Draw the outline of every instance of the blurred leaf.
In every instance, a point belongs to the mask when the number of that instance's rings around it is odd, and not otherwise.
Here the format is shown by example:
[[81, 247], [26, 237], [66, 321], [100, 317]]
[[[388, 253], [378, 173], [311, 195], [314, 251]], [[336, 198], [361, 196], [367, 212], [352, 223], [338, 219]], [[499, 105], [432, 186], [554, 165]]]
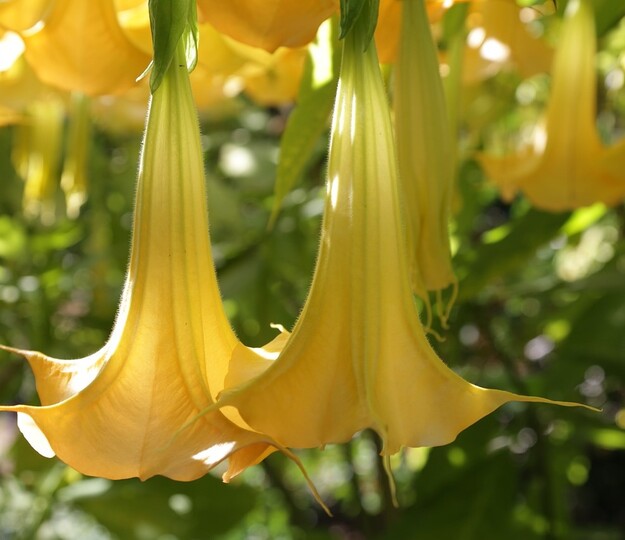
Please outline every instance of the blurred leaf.
[[[315, 68], [311, 54], [306, 61], [305, 73], [301, 85], [297, 103], [290, 115], [280, 142], [280, 155], [275, 186], [275, 196], [269, 226], [273, 227], [285, 197], [293, 188], [305, 170], [321, 137], [328, 125], [328, 119], [332, 110], [338, 77], [338, 70], [334, 66], [332, 79], [316, 87], [313, 72]], [[329, 57], [324, 59], [336, 67], [336, 61]]]
[[460, 298], [465, 299], [473, 297], [496, 279], [503, 277], [521, 268], [530, 258], [534, 256], [537, 249], [554, 237], [569, 218], [569, 213], [556, 214], [544, 212], [535, 209], [531, 209], [519, 218], [512, 221], [509, 225], [509, 233], [499, 241], [488, 244], [480, 244], [473, 253], [466, 256], [468, 264], [464, 261], [460, 262], [463, 275], [460, 280], [459, 292]]
[[24, 247], [26, 244], [26, 233], [23, 226], [16, 220], [14, 220], [7, 216], [0, 216], [0, 257], [8, 259], [16, 259], [23, 251]]
[[592, 358], [593, 363], [610, 361], [613, 369], [618, 369], [625, 376], [625, 314], [625, 291], [612, 291], [611, 294], [604, 295], [591, 304], [589, 308], [574, 321], [567, 338], [561, 345], [561, 351], [563, 355]]
[[[177, 482], [161, 477], [152, 478], [144, 482], [135, 479], [112, 482], [108, 490], [98, 496], [89, 496], [91, 490], [85, 490], [84, 497], [74, 499], [75, 504], [92, 515], [112, 532], [121, 538], [152, 539], [168, 534], [181, 539], [202, 539], [226, 532], [240, 521], [254, 506], [256, 494], [253, 489], [240, 485], [226, 486], [210, 475], [193, 482]], [[73, 487], [75, 495], [78, 488]]]
[[[511, 466], [509, 455], [502, 451], [487, 458], [465, 465], [457, 465], [446, 464], [447, 469], [456, 467], [457, 471], [452, 481], [446, 484], [445, 489], [430, 498], [417, 496], [417, 503], [403, 512], [396, 525], [384, 534], [383, 538], [410, 538], [414, 540], [431, 540], [435, 538], [452, 538], [456, 540], [500, 540], [502, 531], [506, 531], [506, 539], [527, 539], [532, 538], [525, 529], [515, 534], [512, 524], [513, 512], [518, 488], [517, 479]], [[455, 447], [458, 455], [462, 455], [460, 448]]]
[[615, 2], [612, 0], [595, 0], [595, 12], [596, 24], [599, 36], [603, 36], [607, 32], [613, 28], [625, 15], [625, 3], [621, 2]]

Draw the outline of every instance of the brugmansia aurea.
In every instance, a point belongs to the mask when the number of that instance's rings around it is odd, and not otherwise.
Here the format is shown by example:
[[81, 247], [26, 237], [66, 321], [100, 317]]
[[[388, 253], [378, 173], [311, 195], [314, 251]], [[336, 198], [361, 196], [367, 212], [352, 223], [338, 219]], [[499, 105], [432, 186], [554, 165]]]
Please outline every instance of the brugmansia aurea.
[[[441, 291], [453, 285], [454, 293], [458, 284], [452, 269], [448, 225], [455, 167], [454, 160], [455, 155], [442, 84], [439, 73], [437, 52], [430, 28], [424, 0], [404, 0], [399, 55], [396, 67], [394, 104], [398, 162], [403, 198], [406, 205], [407, 235], [407, 245], [413, 288], [429, 308], [429, 291], [437, 291], [439, 312], [444, 325], [447, 317], [442, 307], [440, 297]], [[428, 318], [428, 326], [431, 320], [431, 314]]]
[[120, 93], [134, 85], [136, 77], [144, 70], [150, 58], [133, 46], [120, 28], [113, 0], [95, 0], [87, 2], [80, 0], [40, 0], [33, 2], [14, 0], [0, 11], [0, 25], [13, 30], [20, 31], [26, 47], [25, 52], [26, 59], [43, 82], [62, 89], [78, 91], [91, 95]]
[[25, 215], [30, 218], [38, 218], [45, 224], [53, 223], [55, 216], [55, 199], [58, 169], [61, 155], [64, 117], [64, 108], [62, 102], [54, 95], [47, 98], [35, 101], [23, 113], [24, 118], [15, 128], [16, 135], [12, 153], [12, 160], [16, 170], [25, 182], [23, 197], [23, 206]]
[[373, 428], [383, 438], [383, 454], [389, 456], [404, 447], [435, 446], [452, 442], [459, 432], [508, 401], [548, 402], [568, 406], [575, 405], [478, 387], [465, 381], [442, 362], [429, 345], [414, 304], [408, 269], [408, 257], [401, 215], [399, 183], [389, 109], [373, 43], [367, 46], [366, 27], [359, 20], [344, 41], [343, 58], [332, 124], [325, 211], [318, 260], [309, 295], [300, 318], [277, 360], [257, 377], [221, 395], [216, 405], [235, 421], [242, 419], [252, 428], [289, 447], [316, 447], [346, 441], [363, 428]]
[[116, 479], [136, 476], [143, 479], [158, 474], [181, 480], [195, 479], [229, 457], [226, 480], [276, 450], [269, 437], [240, 428], [217, 410], [205, 415], [190, 428], [179, 433], [179, 428], [214, 402], [214, 396], [224, 388], [224, 381], [233, 352], [246, 363], [260, 362], [271, 353], [246, 348], [238, 342], [224, 314], [213, 265], [209, 240], [202, 156], [198, 126], [182, 46], [178, 50], [150, 104], [139, 173], [130, 262], [118, 315], [108, 343], [95, 354], [78, 360], [58, 360], [37, 352], [9, 349], [26, 357], [32, 368], [42, 406], [1, 406], [0, 411], [17, 411], [20, 429], [34, 448], [45, 456], [56, 456], [82, 473]]
[[596, 39], [592, 2], [588, 0], [571, 0], [567, 5], [552, 69], [551, 93], [544, 123], [536, 127], [532, 145], [512, 154], [500, 157], [484, 154], [479, 158], [488, 177], [500, 187], [504, 199], [511, 200], [519, 190], [523, 192], [535, 206], [548, 210], [561, 211], [600, 202], [612, 205], [625, 198], [625, 138], [609, 148], [603, 145], [596, 127], [596, 109], [597, 89], [595, 65]]

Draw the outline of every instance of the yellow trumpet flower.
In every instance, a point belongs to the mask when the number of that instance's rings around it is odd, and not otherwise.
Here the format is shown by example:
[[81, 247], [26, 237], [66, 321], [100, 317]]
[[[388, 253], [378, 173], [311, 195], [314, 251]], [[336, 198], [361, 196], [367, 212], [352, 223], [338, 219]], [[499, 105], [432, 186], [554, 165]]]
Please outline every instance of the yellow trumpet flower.
[[481, 154], [480, 161], [487, 176], [501, 188], [503, 198], [510, 201], [519, 190], [524, 193], [536, 207], [554, 211], [561, 211], [601, 202], [610, 205], [616, 204], [625, 197], [625, 138], [609, 148], [603, 144], [596, 127], [596, 110], [597, 88], [595, 67], [596, 39], [592, 3], [588, 0], [571, 0], [567, 6], [552, 70], [551, 94], [544, 122], [535, 128], [532, 145], [521, 149], [515, 154], [500, 156]]
[[[82, 92], [88, 95], [113, 94], [123, 92], [135, 84], [135, 80], [145, 69], [149, 62], [149, 57], [133, 45], [123, 33], [118, 22], [113, 0], [54, 0], [44, 9], [40, 7], [38, 11], [42, 17], [34, 26], [21, 34], [26, 46], [26, 59], [43, 82], [65, 90]], [[29, 2], [18, 0], [23, 6]]]
[[65, 160], [61, 177], [61, 186], [65, 194], [67, 215], [72, 219], [77, 217], [81, 207], [87, 199], [87, 165], [91, 136], [91, 123], [89, 105], [89, 99], [82, 94], [74, 93], [71, 97], [69, 126], [68, 133], [67, 155]]
[[272, 106], [295, 102], [298, 93], [307, 53], [305, 48], [293, 49], [282, 47], [270, 54], [263, 50], [257, 49], [229, 40], [231, 48], [245, 61], [234, 76], [239, 78], [246, 94], [254, 101], [263, 106]]
[[313, 40], [320, 24], [338, 10], [338, 0], [267, 0], [260, 2], [253, 0], [196, 0], [202, 16], [219, 31], [243, 43], [272, 52], [281, 46], [288, 47], [301, 47]]
[[206, 415], [190, 428], [178, 433], [179, 428], [213, 403], [213, 396], [222, 390], [230, 358], [236, 349], [237, 356], [260, 365], [273, 353], [248, 349], [239, 344], [224, 313], [213, 266], [208, 230], [204, 174], [198, 127], [183, 51], [179, 45], [178, 54], [151, 100], [140, 165], [130, 262], [117, 319], [107, 344], [97, 352], [79, 360], [60, 360], [35, 352], [4, 348], [22, 354], [31, 364], [42, 406], [1, 406], [0, 410], [18, 412], [20, 429], [34, 448], [44, 456], [56, 456], [82, 473], [116, 479], [137, 476], [144, 479], [157, 474], [184, 481], [196, 478], [229, 457], [225, 480], [260, 460], [275, 449], [270, 438], [238, 427], [217, 410]]
[[58, 176], [62, 151], [64, 112], [64, 106], [61, 100], [53, 95], [34, 102], [24, 110], [24, 119], [16, 128], [15, 140], [12, 151], [12, 160], [17, 171], [24, 181], [23, 206], [25, 215], [30, 218], [39, 218], [47, 226], [55, 220], [55, 196], [58, 184]]
[[569, 406], [573, 404], [478, 387], [465, 381], [439, 359], [428, 343], [413, 301], [400, 202], [400, 190], [389, 110], [373, 42], [365, 49], [366, 26], [359, 20], [344, 41], [343, 58], [332, 125], [325, 210], [318, 260], [308, 299], [292, 333], [277, 360], [257, 377], [221, 394], [216, 405], [234, 421], [244, 420], [250, 427], [289, 447], [317, 447], [346, 441], [363, 428], [373, 428], [384, 439], [383, 454], [389, 456], [404, 446], [436, 446], [452, 442], [460, 432], [507, 401], [549, 402]]
[[[298, 92], [306, 55], [306, 49], [302, 48], [295, 49], [280, 47], [273, 53], [241, 43], [217, 31], [209, 22], [203, 21], [198, 25], [199, 35], [198, 64], [191, 75], [191, 81], [196, 103], [200, 110], [228, 110], [227, 103], [237, 91], [243, 91], [254, 101], [264, 106], [277, 105], [294, 101]], [[149, 24], [149, 15], [146, 2], [138, 4], [118, 13], [122, 28], [132, 43], [147, 54], [152, 54], [152, 43]]]
[[[428, 326], [431, 321], [428, 291], [436, 291], [439, 296], [441, 291], [452, 285], [456, 290], [457, 282], [452, 269], [448, 225], [454, 176], [454, 148], [447, 113], [442, 83], [439, 73], [437, 52], [430, 28], [424, 0], [404, 0], [399, 55], [396, 68], [395, 105], [395, 121], [399, 170], [407, 209], [407, 242], [413, 288], [424, 301], [428, 309]], [[439, 304], [440, 318], [445, 325], [447, 315]]]
[[24, 43], [19, 34], [11, 31], [0, 31], [0, 126], [22, 122], [26, 120], [24, 110], [32, 103], [43, 98], [50, 93], [39, 81], [24, 59]]

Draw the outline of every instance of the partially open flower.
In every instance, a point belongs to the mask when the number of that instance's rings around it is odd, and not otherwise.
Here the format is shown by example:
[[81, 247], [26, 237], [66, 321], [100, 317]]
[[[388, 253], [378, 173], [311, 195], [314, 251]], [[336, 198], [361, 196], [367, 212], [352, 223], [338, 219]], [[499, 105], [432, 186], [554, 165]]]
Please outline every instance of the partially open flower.
[[226, 479], [257, 462], [275, 449], [268, 437], [243, 429], [230, 421], [219, 411], [210, 412], [188, 429], [178, 433], [180, 427], [213, 403], [213, 396], [222, 390], [232, 351], [249, 360], [265, 361], [258, 353], [242, 346], [237, 340], [224, 313], [212, 261], [208, 230], [202, 155], [198, 128], [183, 51], [181, 47], [151, 102], [140, 164], [130, 263], [118, 315], [108, 343], [95, 354], [78, 360], [57, 360], [36, 352], [8, 349], [26, 356], [33, 370], [42, 406], [2, 406], [0, 410], [18, 412], [20, 428], [33, 447], [45, 456], [55, 455], [82, 473], [115, 479], [135, 476], [146, 478], [158, 474], [181, 480], [195, 479], [226, 458], [230, 458]]
[[[395, 98], [394, 102], [398, 160], [402, 192], [406, 207], [407, 235], [407, 244], [413, 288], [429, 308], [429, 291], [440, 292], [450, 286], [457, 287], [457, 281], [452, 270], [448, 225], [455, 168], [454, 162], [455, 154], [442, 83], [439, 73], [437, 51], [430, 28], [425, 6], [425, 0], [404, 0], [399, 55], [395, 73]], [[448, 315], [439, 304], [439, 314], [444, 325]]]
[[414, 304], [408, 269], [408, 255], [404, 236], [395, 150], [388, 105], [373, 43], [365, 50], [366, 26], [359, 21], [346, 38], [332, 126], [325, 211], [319, 255], [313, 282], [303, 311], [279, 358], [257, 377], [235, 389], [223, 393], [216, 404], [233, 420], [243, 419], [248, 425], [289, 447], [316, 447], [349, 440], [357, 431], [370, 427], [382, 436], [385, 456], [396, 452], [403, 446], [435, 446], [452, 442], [459, 432], [510, 400], [544, 402], [548, 400], [481, 388], [465, 381], [439, 359], [427, 341]]
[[536, 207], [554, 211], [561, 211], [600, 202], [612, 205], [625, 198], [625, 138], [609, 148], [603, 144], [596, 127], [596, 109], [597, 89], [595, 65], [596, 41], [592, 3], [588, 0], [571, 0], [567, 5], [552, 71], [551, 94], [544, 122], [536, 126], [531, 146], [520, 148], [517, 153], [501, 156], [482, 154], [480, 161], [488, 177], [500, 187], [503, 197], [510, 201], [519, 190], [524, 193]]

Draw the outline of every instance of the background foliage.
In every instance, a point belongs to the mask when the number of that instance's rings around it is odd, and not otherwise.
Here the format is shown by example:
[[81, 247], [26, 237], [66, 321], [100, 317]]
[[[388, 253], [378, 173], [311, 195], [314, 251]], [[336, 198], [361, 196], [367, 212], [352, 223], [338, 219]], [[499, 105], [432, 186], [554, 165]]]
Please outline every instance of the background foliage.
[[[504, 205], [470, 154], [465, 152], [459, 169], [457, 207], [453, 230], [456, 270], [461, 291], [442, 342], [433, 342], [443, 359], [468, 379], [480, 385], [588, 403], [603, 408], [601, 413], [536, 405], [510, 404], [462, 433], [454, 444], [441, 448], [408, 450], [394, 458], [400, 507], [393, 509], [374, 434], [365, 432], [347, 445], [300, 453], [320, 491], [336, 516], [330, 520], [312, 500], [296, 468], [276, 454], [227, 487], [215, 475], [185, 484], [160, 478], [114, 482], [84, 477], [55, 460], [42, 458], [20, 437], [12, 414], [0, 415], [0, 538], [74, 539], [401, 538], [618, 540], [625, 534], [625, 208], [596, 206], [558, 215], [537, 211], [522, 198]], [[59, 193], [56, 220], [47, 225], [25, 218], [21, 209], [23, 185], [10, 160], [14, 126], [0, 129], [0, 343], [68, 358], [84, 356], [102, 346], [112, 325], [127, 261], [140, 133], [112, 133], [95, 127], [89, 161], [89, 199], [78, 220], [65, 219]], [[290, 109], [261, 108], [241, 98], [234, 115], [202, 119], [213, 249], [227, 312], [241, 340], [250, 345], [264, 345], [273, 335], [270, 322], [291, 327], [305, 298], [313, 268], [321, 216], [327, 132], [312, 144], [305, 170], [283, 202], [272, 229], [267, 226], [273, 206], [280, 141]], [[463, 95], [464, 140], [499, 136], [545, 99], [545, 77], [527, 80], [502, 72]], [[623, 63], [625, 24], [607, 2], [599, 2], [600, 72], [603, 77]], [[8, 403], [36, 401], [33, 379], [24, 361], [0, 351], [0, 402]], [[607, 139], [621, 137], [625, 115], [625, 89], [601, 87], [599, 120]], [[534, 84], [536, 98], [530, 105], [518, 103], [520, 84]], [[479, 118], [478, 110], [490, 110], [489, 119]], [[310, 119], [300, 113], [302, 130]]]

